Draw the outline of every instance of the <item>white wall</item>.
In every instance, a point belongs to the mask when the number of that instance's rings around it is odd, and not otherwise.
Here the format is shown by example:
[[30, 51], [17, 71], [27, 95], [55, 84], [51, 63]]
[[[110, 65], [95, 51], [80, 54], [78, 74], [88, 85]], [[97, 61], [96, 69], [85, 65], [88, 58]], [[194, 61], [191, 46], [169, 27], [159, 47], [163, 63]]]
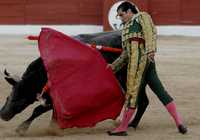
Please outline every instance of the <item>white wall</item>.
[[42, 27], [47, 27], [52, 28], [59, 31], [69, 35], [75, 35], [83, 33], [92, 33], [99, 32], [103, 31], [103, 27], [102, 26], [86, 25], [50, 25], [52, 26], [46, 25], [15, 25], [17, 26], [9, 25], [0, 25], [0, 34], [4, 34], [9, 35], [9, 34], [14, 35], [37, 35], [39, 34]]
[[[53, 26], [45, 25], [15, 25], [17, 26], [9, 25], [0, 25], [0, 34], [5, 34], [18, 35], [16, 34], [23, 35], [38, 35], [40, 31], [41, 27], [49, 27], [57, 30], [69, 35], [75, 35], [83, 33], [90, 33], [101, 32], [103, 31], [103, 27], [102, 26], [88, 25], [61, 25], [63, 26], [57, 25], [51, 25]], [[160, 35], [174, 35], [191, 36], [200, 36], [200, 26], [157, 26], [159, 36]]]
[[200, 38], [200, 26], [157, 26], [157, 30], [159, 35], [174, 35], [189, 36], [199, 36]]

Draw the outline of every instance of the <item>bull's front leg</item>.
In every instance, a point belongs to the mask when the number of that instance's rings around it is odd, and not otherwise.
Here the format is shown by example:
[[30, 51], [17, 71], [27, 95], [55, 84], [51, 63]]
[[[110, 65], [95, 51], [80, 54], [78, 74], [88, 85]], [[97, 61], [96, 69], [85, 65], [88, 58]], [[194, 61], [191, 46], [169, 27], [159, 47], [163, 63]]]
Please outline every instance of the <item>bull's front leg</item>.
[[44, 105], [40, 105], [36, 107], [33, 111], [32, 115], [25, 121], [21, 124], [20, 124], [16, 130], [17, 133], [21, 135], [23, 135], [28, 129], [33, 120], [42, 114], [52, 109], [52, 105], [42, 106]]

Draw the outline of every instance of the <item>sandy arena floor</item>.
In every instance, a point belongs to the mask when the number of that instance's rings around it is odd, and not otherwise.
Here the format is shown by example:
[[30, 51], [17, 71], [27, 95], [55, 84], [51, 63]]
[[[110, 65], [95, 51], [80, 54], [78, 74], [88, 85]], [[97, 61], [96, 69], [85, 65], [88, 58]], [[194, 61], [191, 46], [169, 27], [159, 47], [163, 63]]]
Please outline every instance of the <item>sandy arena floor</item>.
[[[118, 140], [124, 139], [131, 140], [200, 140], [200, 108], [199, 110], [200, 102], [200, 58], [200, 38], [184, 37], [159, 37], [158, 44], [158, 52], [156, 58], [157, 68], [159, 75], [170, 95], [173, 96], [177, 104], [178, 110], [184, 118], [185, 122], [188, 126], [189, 130], [188, 134], [182, 135], [178, 133], [174, 122], [156, 96], [148, 89], [148, 95], [150, 102], [150, 104], [137, 130], [130, 128], [128, 129], [129, 136], [125, 137], [111, 137], [106, 134], [106, 131], [112, 129], [114, 126], [113, 121], [109, 120], [98, 124], [95, 128], [73, 129], [66, 129], [61, 132], [55, 132], [55, 135], [48, 127], [51, 116], [51, 112], [46, 113], [36, 120], [35, 120], [25, 136], [18, 136], [14, 131], [21, 122], [28, 118], [32, 110], [37, 104], [37, 102], [26, 109], [26, 110], [8, 122], [0, 121], [0, 139], [11, 140], [21, 140], [25, 139], [30, 140], [40, 139], [45, 140], [53, 140], [57, 139], [64, 140]], [[7, 96], [11, 90], [11, 88], [4, 79], [3, 75], [3, 71], [6, 67], [11, 72], [20, 75], [22, 74], [29, 63], [39, 56], [37, 48], [33, 43], [26, 40], [24, 36], [5, 36], [1, 35], [0, 40], [0, 107], [4, 104]]]

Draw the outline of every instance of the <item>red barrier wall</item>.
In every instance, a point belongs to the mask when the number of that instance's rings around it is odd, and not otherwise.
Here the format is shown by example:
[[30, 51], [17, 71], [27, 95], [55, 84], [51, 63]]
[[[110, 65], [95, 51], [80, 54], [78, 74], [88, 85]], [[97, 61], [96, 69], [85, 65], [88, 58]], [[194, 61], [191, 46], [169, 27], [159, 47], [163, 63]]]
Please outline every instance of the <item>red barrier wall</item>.
[[[118, 0], [71, 0], [73, 1], [67, 0], [0, 0], [0, 24], [88, 24], [101, 25], [108, 26], [106, 19], [107, 13], [113, 1], [120, 1]], [[149, 12], [152, 16], [156, 24], [161, 25], [200, 25], [200, 15], [199, 17], [200, 9], [200, 1], [198, 0], [181, 0], [130, 0], [137, 4], [140, 8], [144, 10]]]

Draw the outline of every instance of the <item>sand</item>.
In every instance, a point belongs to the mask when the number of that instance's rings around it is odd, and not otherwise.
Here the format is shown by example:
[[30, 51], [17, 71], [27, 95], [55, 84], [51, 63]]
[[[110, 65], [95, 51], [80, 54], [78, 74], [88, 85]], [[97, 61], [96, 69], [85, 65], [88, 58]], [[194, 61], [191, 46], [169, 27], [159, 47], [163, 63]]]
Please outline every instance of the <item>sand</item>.
[[[56, 139], [65, 140], [113, 140], [120, 140], [122, 139], [133, 140], [200, 140], [200, 96], [199, 92], [200, 90], [200, 38], [196, 37], [190, 37], [168, 36], [169, 37], [160, 36], [158, 40], [158, 52], [156, 56], [156, 60], [158, 73], [169, 94], [174, 97], [178, 109], [188, 127], [189, 131], [187, 135], [183, 135], [178, 132], [172, 119], [164, 107], [153, 93], [148, 88], [147, 90], [150, 103], [137, 130], [130, 128], [128, 129], [129, 136], [125, 137], [111, 137], [107, 135], [106, 131], [114, 128], [114, 124], [112, 120], [108, 120], [100, 123], [94, 128], [89, 128], [79, 129], [81, 128], [67, 129], [60, 131], [47, 128], [51, 119], [52, 112], [48, 112], [35, 120], [27, 132], [22, 137], [15, 133], [15, 130], [20, 123], [29, 117], [34, 107], [38, 105], [38, 103], [34, 103], [21, 113], [15, 116], [11, 121], [7, 122], [0, 120], [0, 139], [11, 140], [25, 140], [23, 139], [32, 140], [52, 140]], [[2, 107], [6, 99], [11, 90], [11, 86], [4, 80], [3, 71], [6, 68], [10, 72], [20, 76], [25, 70], [29, 63], [39, 56], [38, 50], [36, 44], [25, 39], [25, 36], [6, 36], [0, 35], [0, 107]]]

